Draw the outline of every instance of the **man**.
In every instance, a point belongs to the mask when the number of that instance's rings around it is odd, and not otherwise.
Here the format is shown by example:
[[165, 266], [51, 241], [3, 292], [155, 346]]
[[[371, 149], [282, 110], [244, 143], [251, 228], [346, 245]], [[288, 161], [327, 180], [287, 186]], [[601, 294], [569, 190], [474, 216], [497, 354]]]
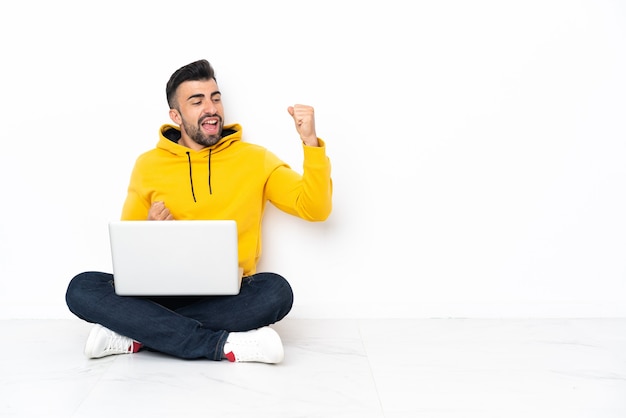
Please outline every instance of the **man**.
[[[224, 110], [213, 67], [205, 60], [199, 60], [182, 67], [173, 73], [166, 86], [169, 115], [174, 124], [161, 125], [157, 147], [139, 156], [132, 172], [127, 195], [122, 211], [122, 220], [170, 220], [233, 219], [237, 222], [239, 237], [239, 262], [244, 272], [240, 294], [233, 296], [140, 298], [115, 295], [113, 274], [101, 272], [84, 272], [73, 278], [67, 289], [66, 300], [69, 309], [81, 319], [95, 324], [86, 342], [85, 355], [91, 358], [135, 352], [144, 348], [187, 359], [202, 358], [243, 362], [249, 361], [279, 363], [285, 357], [281, 339], [269, 325], [281, 320], [292, 308], [293, 294], [289, 283], [278, 274], [256, 272], [261, 249], [261, 223], [265, 205], [269, 201], [284, 212], [309, 221], [324, 221], [331, 213], [332, 183], [324, 142], [316, 136], [314, 108], [304, 105], [288, 106], [304, 149], [303, 173], [299, 174], [263, 147], [242, 141], [242, 127], [238, 124], [223, 126]], [[162, 250], [167, 253], [167, 242]]]

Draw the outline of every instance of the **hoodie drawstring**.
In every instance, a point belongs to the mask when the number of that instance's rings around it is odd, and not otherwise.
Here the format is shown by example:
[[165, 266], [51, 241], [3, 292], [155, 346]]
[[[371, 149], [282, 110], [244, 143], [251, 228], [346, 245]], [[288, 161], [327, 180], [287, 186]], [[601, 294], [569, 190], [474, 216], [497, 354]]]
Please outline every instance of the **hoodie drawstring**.
[[211, 163], [212, 149], [209, 149], [208, 168], [208, 183], [210, 194], [212, 194], [211, 177]]
[[[192, 195], [194, 202], [197, 202], [195, 195], [194, 187], [193, 185], [192, 170], [192, 166], [191, 161], [190, 152], [186, 152], [188, 158], [189, 172], [190, 184]], [[212, 151], [210, 148], [209, 152], [208, 163], [208, 185], [210, 194], [212, 195], [211, 174], [211, 161]]]
[[193, 185], [192, 170], [191, 160], [190, 156], [190, 152], [186, 152], [188, 159], [189, 171], [190, 183], [192, 195], [194, 202], [196, 202], [195, 194]]

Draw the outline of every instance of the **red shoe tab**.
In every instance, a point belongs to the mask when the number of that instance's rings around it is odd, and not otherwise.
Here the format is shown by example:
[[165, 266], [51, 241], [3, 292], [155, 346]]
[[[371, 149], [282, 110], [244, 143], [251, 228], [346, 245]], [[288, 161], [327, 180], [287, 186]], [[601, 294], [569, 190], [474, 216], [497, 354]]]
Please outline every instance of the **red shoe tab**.
[[142, 348], [143, 344], [136, 341], [133, 341], [131, 347], [131, 352], [134, 353], [138, 352], [141, 348]]
[[235, 362], [236, 361], [234, 353], [231, 351], [227, 353], [225, 353], [225, 357], [226, 357], [228, 361], [233, 362]]

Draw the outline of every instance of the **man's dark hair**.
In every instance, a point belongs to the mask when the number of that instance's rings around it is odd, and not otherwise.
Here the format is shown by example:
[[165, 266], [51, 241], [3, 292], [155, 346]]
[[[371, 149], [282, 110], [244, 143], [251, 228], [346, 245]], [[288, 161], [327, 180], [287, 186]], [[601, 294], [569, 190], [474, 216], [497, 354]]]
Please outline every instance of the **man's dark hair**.
[[166, 95], [168, 104], [171, 109], [178, 107], [175, 101], [175, 94], [179, 85], [186, 81], [207, 80], [212, 79], [216, 81], [214, 70], [209, 62], [205, 59], [196, 61], [182, 67], [173, 73], [166, 85]]

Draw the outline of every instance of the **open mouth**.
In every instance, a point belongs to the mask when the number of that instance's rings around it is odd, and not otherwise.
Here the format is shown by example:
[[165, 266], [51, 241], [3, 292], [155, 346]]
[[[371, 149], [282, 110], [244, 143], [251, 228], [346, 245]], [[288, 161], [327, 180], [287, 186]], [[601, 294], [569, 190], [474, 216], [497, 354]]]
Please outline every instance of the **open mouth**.
[[220, 122], [220, 118], [218, 117], [207, 117], [201, 122], [201, 126], [204, 131], [210, 134], [215, 134], [219, 130]]

